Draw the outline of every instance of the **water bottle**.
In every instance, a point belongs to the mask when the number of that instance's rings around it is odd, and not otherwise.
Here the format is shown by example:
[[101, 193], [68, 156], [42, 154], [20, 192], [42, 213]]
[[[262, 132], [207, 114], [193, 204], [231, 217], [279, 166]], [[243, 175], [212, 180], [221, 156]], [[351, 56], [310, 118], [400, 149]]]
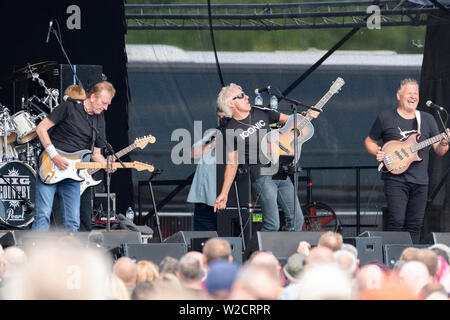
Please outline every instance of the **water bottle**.
[[129, 221], [133, 222], [134, 220], [134, 212], [132, 208], [133, 207], [128, 207], [127, 211], [126, 212], [126, 217]]
[[263, 106], [263, 99], [261, 95], [261, 94], [258, 93], [255, 98], [255, 106]]
[[270, 99], [270, 107], [275, 110], [279, 109], [278, 108], [278, 100], [276, 96], [274, 95], [272, 95]]

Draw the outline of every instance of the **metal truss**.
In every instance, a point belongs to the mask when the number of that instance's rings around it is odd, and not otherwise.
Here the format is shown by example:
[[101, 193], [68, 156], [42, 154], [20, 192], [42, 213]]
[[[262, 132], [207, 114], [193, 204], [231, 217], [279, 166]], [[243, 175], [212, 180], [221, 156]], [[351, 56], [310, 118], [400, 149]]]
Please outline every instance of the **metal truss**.
[[[211, 17], [214, 30], [274, 30], [297, 29], [350, 28], [367, 26], [366, 19], [374, 14], [374, 10], [369, 10], [375, 1], [332, 1], [279, 4], [211, 4]], [[204, 4], [191, 5], [183, 4], [172, 5], [164, 4], [151, 4], [139, 5], [125, 4], [125, 15], [128, 30], [205, 30], [209, 29], [208, 5]], [[381, 26], [416, 26], [434, 23], [450, 23], [450, 17], [441, 18], [443, 10], [450, 10], [450, 4], [446, 1], [446, 5], [440, 4], [440, 8], [429, 2], [425, 2], [419, 0], [409, 1], [380, 0], [376, 2], [379, 9]], [[437, 16], [430, 22], [428, 16]]]

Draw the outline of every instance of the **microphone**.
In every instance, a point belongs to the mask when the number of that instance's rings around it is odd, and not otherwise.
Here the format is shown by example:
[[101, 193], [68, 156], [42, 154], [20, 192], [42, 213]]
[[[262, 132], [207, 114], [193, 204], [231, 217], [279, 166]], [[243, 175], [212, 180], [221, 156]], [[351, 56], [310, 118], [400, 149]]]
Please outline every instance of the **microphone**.
[[269, 92], [271, 88], [271, 86], [269, 85], [263, 88], [257, 89], [255, 89], [255, 94], [258, 94], [264, 92]]
[[426, 103], [426, 105], [427, 107], [441, 111], [445, 110], [444, 109], [444, 108], [434, 103], [430, 100], [429, 99]]
[[69, 97], [68, 95], [64, 95], [63, 100], [65, 101], [69, 101], [77, 104], [81, 104], [82, 102], [82, 100], [74, 99]]
[[49, 24], [48, 35], [47, 33], [46, 43], [48, 43], [52, 27], [53, 23], [53, 19], [51, 19]]

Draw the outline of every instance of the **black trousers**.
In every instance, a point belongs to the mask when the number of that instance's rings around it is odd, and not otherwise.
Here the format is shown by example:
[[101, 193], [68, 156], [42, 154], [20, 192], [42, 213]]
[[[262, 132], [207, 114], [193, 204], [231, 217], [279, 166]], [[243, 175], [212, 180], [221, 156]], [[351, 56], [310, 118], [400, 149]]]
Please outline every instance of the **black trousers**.
[[195, 203], [194, 210], [194, 231], [217, 231], [217, 217], [215, 212], [214, 214], [214, 207], [201, 203]]
[[412, 241], [416, 244], [420, 242], [420, 235], [427, 202], [428, 192], [428, 185], [422, 185], [386, 179], [384, 182], [384, 189], [388, 207], [387, 227], [384, 229], [387, 231], [407, 231], [411, 234]]

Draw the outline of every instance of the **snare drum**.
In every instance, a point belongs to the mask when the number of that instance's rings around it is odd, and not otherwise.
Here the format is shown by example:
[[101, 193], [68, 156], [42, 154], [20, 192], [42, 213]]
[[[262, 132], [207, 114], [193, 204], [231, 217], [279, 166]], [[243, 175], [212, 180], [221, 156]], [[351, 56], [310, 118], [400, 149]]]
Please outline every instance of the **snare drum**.
[[34, 204], [35, 200], [36, 173], [30, 166], [19, 161], [4, 162], [0, 167], [0, 174], [4, 176], [0, 180], [0, 221], [8, 225], [16, 227], [22, 227], [30, 224], [33, 220], [33, 213], [26, 214], [24, 210], [24, 204], [20, 197], [28, 200]]
[[13, 115], [12, 120], [15, 126], [17, 135], [17, 143], [22, 144], [30, 141], [35, 138], [37, 134], [36, 131], [36, 124], [32, 121], [31, 116], [27, 111], [21, 111]]

